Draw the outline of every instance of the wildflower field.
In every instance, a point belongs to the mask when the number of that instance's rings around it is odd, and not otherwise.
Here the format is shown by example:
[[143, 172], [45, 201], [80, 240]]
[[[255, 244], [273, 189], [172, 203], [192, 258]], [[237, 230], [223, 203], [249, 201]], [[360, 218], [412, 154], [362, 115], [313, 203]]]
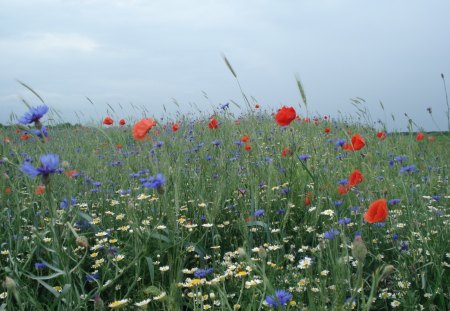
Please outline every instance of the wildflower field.
[[41, 102], [15, 121], [18, 125], [1, 129], [0, 192], [0, 279], [0, 310], [236, 310], [449, 310], [450, 289], [449, 132], [432, 135], [411, 127], [409, 133], [389, 132], [383, 123], [359, 122], [309, 114], [305, 107], [282, 107], [272, 114], [255, 102], [239, 117], [230, 112], [228, 104], [218, 106], [213, 115], [168, 117], [146, 116], [141, 119], [128, 119], [113, 112], [96, 126], [51, 127], [48, 123], [49, 107]]

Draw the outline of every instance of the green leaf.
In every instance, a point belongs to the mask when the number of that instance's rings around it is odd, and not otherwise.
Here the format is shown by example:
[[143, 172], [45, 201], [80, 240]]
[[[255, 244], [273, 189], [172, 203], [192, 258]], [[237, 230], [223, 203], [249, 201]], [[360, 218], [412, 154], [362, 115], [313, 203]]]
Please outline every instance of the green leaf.
[[145, 258], [147, 262], [148, 267], [150, 275], [151, 282], [153, 283], [154, 281], [154, 266], [153, 261], [151, 257], [145, 257]]
[[170, 243], [170, 239], [166, 236], [159, 233], [154, 232], [150, 234], [150, 237], [154, 238], [161, 241], [168, 243]]

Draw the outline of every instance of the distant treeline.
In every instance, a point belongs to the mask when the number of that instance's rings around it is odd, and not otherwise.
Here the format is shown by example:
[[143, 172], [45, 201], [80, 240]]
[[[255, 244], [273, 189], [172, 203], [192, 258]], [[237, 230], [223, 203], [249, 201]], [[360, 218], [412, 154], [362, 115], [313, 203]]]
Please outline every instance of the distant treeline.
[[[66, 123], [59, 123], [61, 124], [50, 125], [46, 125], [46, 128], [49, 129], [64, 129], [77, 128], [82, 127], [82, 125], [77, 123], [76, 124]], [[3, 129], [12, 129], [17, 127], [17, 125], [4, 125], [0, 123], [0, 128]]]

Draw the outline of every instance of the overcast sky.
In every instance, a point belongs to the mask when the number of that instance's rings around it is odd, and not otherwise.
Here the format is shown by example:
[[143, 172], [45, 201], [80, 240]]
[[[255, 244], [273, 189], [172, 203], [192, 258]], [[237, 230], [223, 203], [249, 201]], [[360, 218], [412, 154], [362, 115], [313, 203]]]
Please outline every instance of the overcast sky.
[[[140, 117], [143, 110], [135, 107], [146, 107], [148, 116], [159, 117], [164, 114], [163, 104], [173, 118], [177, 110], [184, 112], [194, 111], [192, 102], [209, 115], [214, 108], [231, 100], [244, 104], [237, 85], [220, 55], [225, 54], [234, 68], [246, 94], [255, 97], [262, 107], [271, 111], [283, 105], [294, 106], [300, 115], [305, 115], [304, 107], [299, 109], [300, 98], [295, 79], [298, 74], [304, 85], [311, 112], [334, 116], [357, 117], [350, 98], [362, 97], [374, 120], [389, 121], [389, 129], [404, 128], [407, 122], [405, 112], [420, 126], [427, 130], [437, 129], [426, 109], [431, 106], [435, 121], [442, 130], [447, 129], [445, 94], [441, 72], [450, 80], [450, 0], [376, 0], [312, 0], [306, 1], [270, 0], [177, 0], [0, 0], [0, 123], [9, 123], [11, 113], [22, 114], [27, 110], [20, 97], [35, 105], [40, 102], [15, 80], [23, 81], [35, 89], [49, 106], [61, 113], [61, 120], [72, 122], [98, 121], [107, 114], [108, 104], [115, 110], [113, 117]], [[173, 102], [173, 98], [179, 102], [179, 109]], [[381, 110], [380, 101], [384, 103], [385, 111]]]

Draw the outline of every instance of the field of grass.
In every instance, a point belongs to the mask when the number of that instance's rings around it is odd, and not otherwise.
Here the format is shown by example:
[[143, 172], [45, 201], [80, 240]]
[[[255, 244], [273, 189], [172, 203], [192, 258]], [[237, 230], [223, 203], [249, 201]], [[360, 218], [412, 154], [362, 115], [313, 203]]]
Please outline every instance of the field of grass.
[[[1, 129], [0, 192], [0, 279], [0, 310], [170, 310], [448, 310], [450, 306], [450, 280], [449, 133], [417, 139], [417, 133], [383, 133], [369, 126], [318, 116], [308, 121], [301, 117], [284, 126], [277, 124], [273, 116], [254, 108], [238, 119], [224, 107], [216, 110], [217, 128], [209, 128], [210, 118], [156, 119], [156, 124], [143, 140], [132, 139], [133, 120], [121, 127], [117, 124], [66, 129], [48, 129], [48, 139], [39, 138], [32, 130], [43, 125], [39, 121], [26, 127]], [[344, 150], [356, 133], [366, 142], [359, 150]], [[388, 212], [385, 216], [384, 201]]]

